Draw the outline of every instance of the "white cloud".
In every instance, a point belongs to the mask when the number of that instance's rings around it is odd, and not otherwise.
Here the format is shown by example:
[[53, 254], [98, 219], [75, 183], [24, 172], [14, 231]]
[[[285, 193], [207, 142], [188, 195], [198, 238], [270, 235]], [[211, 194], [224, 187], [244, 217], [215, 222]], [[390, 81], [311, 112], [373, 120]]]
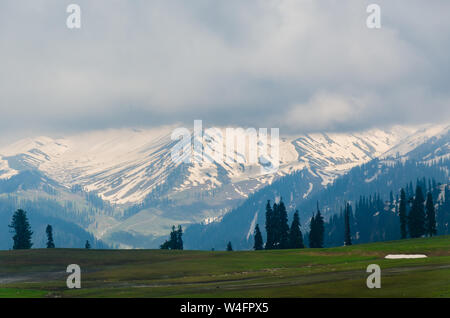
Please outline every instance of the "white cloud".
[[201, 118], [212, 124], [271, 126], [282, 124], [292, 130], [356, 129], [387, 123], [446, 120], [450, 117], [448, 103], [450, 98], [448, 88], [450, 64], [447, 54], [450, 44], [450, 22], [447, 18], [450, 2], [443, 0], [431, 4], [421, 1], [378, 1], [382, 9], [382, 30], [366, 29], [366, 3], [362, 1], [304, 0], [232, 0], [216, 2], [212, 0], [94, 1], [78, 0], [82, 10], [82, 30], [67, 30], [65, 5], [59, 1], [30, 0], [22, 1], [5, 0], [0, 3], [0, 45], [2, 69], [0, 73], [0, 130], [10, 132], [18, 129], [17, 121], [31, 130], [57, 130], [166, 123]]
[[360, 120], [361, 115], [369, 105], [367, 99], [361, 98], [336, 95], [321, 92], [311, 98], [307, 103], [294, 105], [280, 121], [292, 130], [305, 130], [309, 131], [320, 130], [332, 130], [339, 129], [343, 125]]

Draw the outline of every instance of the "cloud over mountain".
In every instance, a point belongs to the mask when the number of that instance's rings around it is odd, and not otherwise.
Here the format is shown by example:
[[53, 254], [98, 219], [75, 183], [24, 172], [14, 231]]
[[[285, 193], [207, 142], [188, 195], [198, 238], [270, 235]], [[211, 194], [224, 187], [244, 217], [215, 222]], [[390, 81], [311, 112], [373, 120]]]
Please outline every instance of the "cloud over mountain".
[[180, 1], [76, 1], [82, 7], [82, 27], [79, 31], [65, 28], [66, 4], [59, 1], [6, 1], [0, 3], [0, 42], [2, 70], [0, 74], [0, 128], [4, 138], [11, 138], [21, 131], [77, 131], [95, 128], [171, 124], [200, 118], [212, 125], [247, 125], [259, 127], [281, 127], [282, 131], [353, 130], [382, 125], [445, 121], [450, 117], [449, 73], [450, 23], [447, 17], [450, 7], [449, 1], [378, 1], [382, 11], [382, 29], [372, 30], [366, 28], [366, 2], [359, 1], [233, 0], [220, 2], [208, 0]]

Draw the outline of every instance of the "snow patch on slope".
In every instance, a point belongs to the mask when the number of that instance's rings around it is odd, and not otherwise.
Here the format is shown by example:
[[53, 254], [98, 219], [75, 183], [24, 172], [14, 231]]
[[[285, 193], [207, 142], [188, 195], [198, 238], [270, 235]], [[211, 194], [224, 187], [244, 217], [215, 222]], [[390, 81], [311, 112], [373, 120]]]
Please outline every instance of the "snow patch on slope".
[[303, 194], [303, 197], [304, 199], [308, 197], [311, 192], [313, 188], [313, 184], [311, 183], [309, 183], [309, 187], [307, 191]]
[[390, 254], [385, 256], [385, 259], [412, 259], [427, 258], [427, 256], [423, 254]]
[[7, 161], [0, 158], [0, 180], [3, 179], [8, 179], [13, 176], [18, 174], [18, 171], [15, 170], [10, 168]]
[[247, 241], [248, 241], [250, 237], [254, 232], [256, 226], [256, 222], [258, 218], [258, 212], [256, 212], [252, 221], [250, 225], [249, 230], [247, 234]]
[[[322, 180], [322, 184], [326, 185], [355, 166], [365, 163], [374, 158], [410, 149], [432, 135], [445, 133], [444, 127], [395, 127], [385, 130], [377, 129], [356, 133], [318, 133], [299, 136], [281, 136], [279, 144], [280, 148], [280, 161], [279, 170], [272, 174], [261, 174], [261, 166], [250, 162], [245, 154], [237, 152], [233, 162], [202, 162], [181, 166], [171, 160], [170, 152], [174, 144], [170, 137], [175, 126], [166, 126], [152, 129], [120, 129], [90, 132], [53, 139], [48, 137], [26, 138], [0, 150], [0, 178], [8, 178], [17, 174], [17, 169], [10, 164], [20, 162], [21, 166], [34, 168], [66, 187], [80, 186], [87, 191], [98, 193], [103, 199], [115, 204], [135, 204], [141, 202], [153, 191], [159, 190], [158, 195], [167, 197], [172, 200], [196, 200], [205, 201], [205, 193], [216, 200], [218, 196], [223, 195], [223, 202], [246, 198], [250, 194], [271, 183], [281, 176], [306, 168], [312, 176], [319, 176]], [[226, 143], [225, 137], [213, 132], [209, 132], [202, 144], [207, 148]], [[258, 148], [272, 148], [269, 137], [266, 142], [259, 143]], [[270, 162], [273, 158], [268, 154], [262, 160]]]

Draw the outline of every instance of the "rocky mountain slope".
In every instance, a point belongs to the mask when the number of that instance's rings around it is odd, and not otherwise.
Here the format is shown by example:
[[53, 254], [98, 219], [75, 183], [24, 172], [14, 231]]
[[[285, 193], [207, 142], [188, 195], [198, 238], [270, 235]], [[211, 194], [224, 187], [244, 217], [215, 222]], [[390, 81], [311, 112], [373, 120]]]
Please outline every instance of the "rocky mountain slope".
[[[232, 161], [179, 163], [171, 160], [171, 151], [176, 143], [171, 137], [174, 127], [162, 127], [151, 129], [130, 129], [98, 131], [56, 138], [42, 137], [24, 139], [0, 149], [0, 183], [9, 185], [15, 184], [15, 189], [8, 191], [17, 193], [33, 186], [29, 185], [31, 179], [23, 178], [24, 172], [37, 172], [40, 187], [34, 186], [42, 190], [42, 183], [60, 193], [79, 191], [97, 196], [107, 204], [113, 207], [108, 215], [99, 213], [88, 227], [97, 237], [121, 243], [125, 246], [135, 246], [136, 237], [156, 238], [166, 234], [172, 224], [207, 223], [220, 220], [227, 212], [241, 204], [250, 196], [284, 176], [300, 171], [304, 182], [298, 195], [304, 200], [354, 167], [383, 156], [405, 156], [414, 150], [430, 160], [448, 156], [448, 126], [425, 126], [420, 127], [396, 127], [384, 130], [377, 129], [356, 133], [328, 133], [280, 137], [279, 152], [280, 165], [278, 171], [270, 174], [264, 173], [260, 165], [275, 160], [269, 151], [265, 158], [258, 157], [258, 163], [250, 162], [248, 154], [237, 151]], [[222, 141], [218, 135], [206, 133], [200, 141], [204, 149], [226, 143], [226, 134]], [[267, 144], [259, 143], [258, 147], [274, 148], [269, 137]], [[430, 154], [429, 144], [439, 143]], [[249, 136], [242, 130], [242, 139]], [[194, 152], [193, 157], [201, 155]], [[59, 199], [56, 193], [53, 199]]]

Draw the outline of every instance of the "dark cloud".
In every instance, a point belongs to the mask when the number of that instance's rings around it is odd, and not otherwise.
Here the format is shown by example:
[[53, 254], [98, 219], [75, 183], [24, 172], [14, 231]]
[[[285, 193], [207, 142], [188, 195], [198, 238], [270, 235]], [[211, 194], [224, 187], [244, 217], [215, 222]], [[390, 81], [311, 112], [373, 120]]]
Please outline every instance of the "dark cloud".
[[449, 63], [448, 54], [450, 46], [450, 1], [377, 1], [382, 10], [382, 29], [369, 31], [365, 26], [367, 1], [230, 0], [217, 2], [212, 0], [110, 1], [74, 1], [82, 7], [82, 30], [70, 30], [65, 27], [67, 2], [57, 0], [3, 0], [0, 5], [0, 49], [1, 53], [0, 92], [0, 130], [4, 140], [27, 133], [53, 133], [111, 127], [157, 125], [179, 122], [192, 123], [193, 119], [203, 119], [206, 125], [234, 125], [281, 128], [281, 132], [298, 132], [320, 130], [353, 130], [382, 125], [448, 121], [450, 117]]

